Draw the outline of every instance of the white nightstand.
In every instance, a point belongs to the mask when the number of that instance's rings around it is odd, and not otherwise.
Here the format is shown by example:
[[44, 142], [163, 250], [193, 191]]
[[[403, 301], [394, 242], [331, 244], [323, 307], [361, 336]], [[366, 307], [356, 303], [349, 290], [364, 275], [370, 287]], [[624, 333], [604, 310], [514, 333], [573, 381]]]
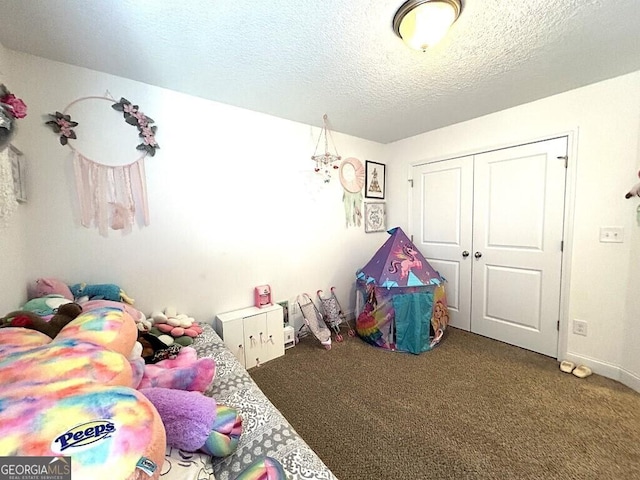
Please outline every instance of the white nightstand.
[[216, 332], [220, 335], [226, 345], [246, 369], [257, 366], [284, 354], [283, 323], [283, 308], [278, 304], [262, 308], [251, 307], [217, 315], [215, 321]]

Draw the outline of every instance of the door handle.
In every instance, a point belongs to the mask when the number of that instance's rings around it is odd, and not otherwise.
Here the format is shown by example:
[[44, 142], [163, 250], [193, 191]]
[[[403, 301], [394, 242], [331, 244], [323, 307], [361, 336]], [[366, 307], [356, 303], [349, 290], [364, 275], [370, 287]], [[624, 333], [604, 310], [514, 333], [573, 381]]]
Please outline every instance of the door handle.
[[477, 260], [478, 259], [482, 257], [482, 253], [477, 251], [478, 252], [475, 252], [474, 256]]
[[469, 256], [469, 252], [465, 250], [465, 251], [462, 252], [462, 256], [463, 258], [467, 258]]

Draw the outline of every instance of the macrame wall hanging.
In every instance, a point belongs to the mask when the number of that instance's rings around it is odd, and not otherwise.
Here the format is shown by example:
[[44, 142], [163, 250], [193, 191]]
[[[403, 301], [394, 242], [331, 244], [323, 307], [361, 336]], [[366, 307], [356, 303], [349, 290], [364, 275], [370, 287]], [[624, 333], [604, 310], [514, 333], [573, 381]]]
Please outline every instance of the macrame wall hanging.
[[360, 226], [362, 221], [362, 211], [361, 207], [363, 199], [362, 190], [365, 183], [365, 170], [360, 160], [352, 157], [343, 160], [339, 168], [340, 181], [344, 190], [343, 196], [343, 200], [345, 212], [346, 226]]
[[[149, 216], [146, 187], [144, 158], [148, 155], [153, 156], [159, 147], [155, 139], [156, 127], [153, 120], [145, 115], [138, 107], [124, 98], [116, 102], [107, 91], [106, 96], [93, 96], [83, 97], [73, 101], [61, 112], [49, 113], [50, 120], [46, 122], [59, 136], [60, 144], [69, 147], [72, 151], [76, 184], [81, 213], [80, 217], [82, 226], [89, 228], [93, 223], [102, 235], [106, 235], [109, 228], [115, 230], [130, 230], [135, 221], [137, 206], [144, 225], [149, 226]], [[75, 129], [80, 123], [71, 119], [69, 112], [72, 106], [88, 100], [103, 100], [109, 102], [114, 111], [121, 112], [126, 123], [137, 128], [140, 143], [136, 147], [139, 153], [138, 158], [132, 162], [124, 162], [117, 164], [102, 163], [85, 155], [68, 141], [78, 138]]]
[[13, 153], [10, 146], [0, 150], [0, 226], [4, 227], [4, 226], [8, 225], [8, 220], [15, 212], [18, 205], [15, 193], [12, 166], [10, 154]]

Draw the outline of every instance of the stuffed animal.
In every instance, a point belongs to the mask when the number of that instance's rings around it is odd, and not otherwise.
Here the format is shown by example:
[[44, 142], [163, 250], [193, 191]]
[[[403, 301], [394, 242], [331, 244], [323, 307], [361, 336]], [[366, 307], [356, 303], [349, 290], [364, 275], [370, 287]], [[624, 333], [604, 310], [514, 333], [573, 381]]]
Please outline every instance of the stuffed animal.
[[265, 456], [258, 458], [243, 470], [234, 480], [285, 480], [288, 478], [281, 463], [273, 457]]
[[[626, 200], [632, 197], [633, 196], [640, 196], [640, 182], [634, 185], [625, 196]], [[639, 170], [638, 175], [640, 178], [640, 172]]]
[[50, 295], [59, 295], [73, 302], [74, 297], [67, 284], [62, 281], [55, 278], [39, 278], [33, 283], [28, 286], [28, 298], [31, 299], [43, 297]]
[[142, 352], [141, 356], [147, 364], [154, 364], [168, 358], [175, 358], [179, 353], [182, 345], [174, 342], [171, 336], [162, 334], [156, 329], [152, 328], [149, 332], [145, 332], [139, 331], [138, 337], [138, 341], [142, 346]]
[[127, 357], [134, 348], [138, 331], [132, 318], [122, 310], [103, 308], [83, 313], [64, 327], [53, 340], [41, 332], [22, 328], [0, 328], [0, 376], [2, 383], [0, 394], [0, 456], [71, 456], [71, 476], [76, 479], [113, 480], [157, 479], [160, 474], [166, 447], [165, 431], [160, 416], [147, 398], [134, 388], [135, 379]]
[[160, 415], [167, 433], [167, 445], [189, 452], [203, 451], [209, 455], [217, 457], [229, 456], [236, 448], [242, 431], [242, 419], [235, 408], [218, 405], [214, 399], [195, 391], [187, 391], [165, 388], [144, 388], [140, 390], [152, 403]]
[[183, 347], [174, 358], [166, 358], [155, 363], [146, 365], [143, 377], [138, 387], [140, 389], [145, 388], [156, 387], [169, 388], [183, 390], [204, 392], [211, 383], [215, 374], [215, 361], [211, 358], [197, 358], [197, 352], [191, 347]]
[[46, 321], [41, 317], [29, 311], [25, 311], [21, 310], [12, 312], [0, 319], [0, 326], [4, 326], [21, 327], [39, 331], [54, 339], [60, 330], [78, 316], [82, 311], [82, 307], [75, 303], [67, 303], [60, 306], [50, 320]]
[[152, 327], [152, 322], [146, 318], [145, 314], [129, 304], [117, 301], [107, 300], [101, 300], [95, 299], [79, 303], [86, 310], [90, 310], [98, 308], [103, 308], [107, 307], [112, 308], [117, 308], [126, 312], [133, 318], [139, 331], [148, 331]]
[[121, 301], [133, 305], [134, 303], [134, 299], [130, 298], [120, 287], [114, 284], [99, 284], [89, 285], [85, 283], [79, 283], [70, 286], [70, 290], [72, 293], [75, 300], [81, 302], [87, 296], [86, 300], [99, 299], [117, 301]]
[[58, 294], [51, 294], [43, 297], [31, 299], [20, 308], [22, 310], [31, 312], [45, 319], [49, 320], [60, 306], [67, 303], [72, 303], [73, 300], [70, 300]]
[[194, 318], [190, 317], [185, 314], [179, 314], [172, 308], [167, 307], [164, 312], [157, 311], [152, 313], [150, 320], [154, 323], [151, 331], [154, 334], [153, 329], [157, 329], [160, 332], [174, 337], [176, 342], [183, 346], [187, 346], [193, 343], [193, 339], [202, 333], [202, 328], [195, 322]]

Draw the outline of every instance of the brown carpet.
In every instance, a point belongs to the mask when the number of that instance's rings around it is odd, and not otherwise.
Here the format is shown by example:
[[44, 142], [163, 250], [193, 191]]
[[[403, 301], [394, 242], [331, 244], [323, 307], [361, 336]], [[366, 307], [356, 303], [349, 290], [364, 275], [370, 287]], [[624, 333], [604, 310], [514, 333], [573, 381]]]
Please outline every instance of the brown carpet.
[[554, 359], [450, 327], [442, 342], [435, 350], [418, 355], [384, 351], [368, 345], [356, 337], [334, 344], [332, 350], [324, 350], [313, 337], [306, 337], [282, 357], [250, 370], [251, 377], [340, 480], [383, 479], [597, 479], [640, 480], [640, 395], [619, 383], [595, 374], [583, 380], [560, 371]]

